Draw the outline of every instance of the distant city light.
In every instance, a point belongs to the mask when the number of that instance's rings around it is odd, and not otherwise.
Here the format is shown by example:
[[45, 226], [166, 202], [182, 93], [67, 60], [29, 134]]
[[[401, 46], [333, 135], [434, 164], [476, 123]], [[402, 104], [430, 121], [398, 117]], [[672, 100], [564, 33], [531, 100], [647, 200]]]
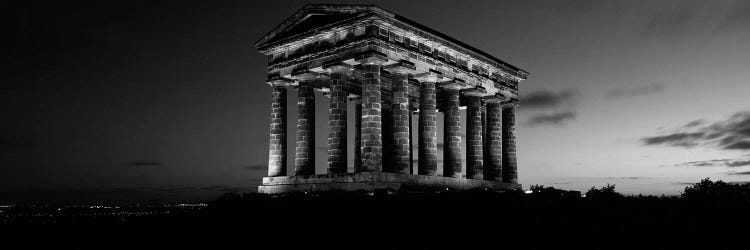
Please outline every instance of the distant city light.
[[527, 190], [523, 193], [527, 194], [531, 194], [534, 192], [531, 190]]
[[205, 207], [209, 205], [205, 203], [181, 203], [183, 204], [179, 204], [176, 206], [183, 207]]

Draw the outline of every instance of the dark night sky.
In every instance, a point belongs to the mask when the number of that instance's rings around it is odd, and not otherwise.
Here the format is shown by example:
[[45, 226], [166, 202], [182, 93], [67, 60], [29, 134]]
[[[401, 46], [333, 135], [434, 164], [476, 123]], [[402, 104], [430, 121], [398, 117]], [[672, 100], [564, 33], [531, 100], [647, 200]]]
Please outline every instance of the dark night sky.
[[[142, 1], [67, 2], [37, 2], [15, 7], [8, 21], [11, 25], [10, 74], [0, 90], [0, 101], [5, 119], [0, 125], [0, 201], [82, 200], [207, 199], [224, 192], [253, 190], [266, 171], [270, 92], [265, 83], [265, 59], [252, 44], [308, 1], [206, 1], [197, 3]], [[368, 1], [473, 45], [532, 73], [530, 79], [521, 84], [522, 104], [519, 114], [519, 178], [524, 185], [541, 184], [576, 190], [614, 182], [625, 193], [676, 194], [688, 183], [708, 177], [730, 181], [747, 181], [750, 174], [750, 81], [750, 3], [743, 1], [507, 1], [471, 1], [472, 5], [457, 1]]]

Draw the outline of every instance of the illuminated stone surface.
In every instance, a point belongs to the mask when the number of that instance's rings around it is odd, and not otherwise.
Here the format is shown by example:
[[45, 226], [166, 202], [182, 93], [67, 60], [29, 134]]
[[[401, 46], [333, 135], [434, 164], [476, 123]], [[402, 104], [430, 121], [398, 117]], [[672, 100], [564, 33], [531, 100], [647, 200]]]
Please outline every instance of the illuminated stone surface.
[[466, 116], [467, 125], [466, 130], [466, 155], [467, 159], [466, 174], [466, 178], [477, 179], [483, 179], [483, 162], [484, 158], [483, 156], [482, 119], [481, 102], [479, 97], [470, 96], [467, 98], [468, 106]]
[[272, 93], [272, 105], [269, 146], [269, 161], [268, 176], [283, 176], [287, 174], [287, 162], [286, 158], [287, 146], [287, 106], [287, 92], [285, 86], [274, 86]]
[[341, 73], [333, 73], [331, 81], [331, 87], [329, 107], [328, 144], [328, 173], [347, 173], [347, 148], [346, 144], [347, 140], [347, 103], [346, 82]]
[[298, 105], [297, 126], [296, 137], [295, 170], [295, 175], [304, 175], [315, 174], [315, 169], [314, 165], [315, 157], [315, 104], [313, 88], [310, 82], [300, 82], [298, 89]]
[[437, 170], [437, 161], [438, 157], [437, 144], [437, 119], [435, 86], [435, 82], [422, 82], [420, 91], [421, 93], [420, 100], [419, 123], [419, 164], [418, 173], [421, 175], [435, 175]]
[[459, 108], [459, 93], [458, 89], [450, 89], [446, 88], [444, 90], [446, 98], [444, 112], [444, 139], [443, 176], [448, 177], [460, 177], [462, 170], [461, 143], [461, 128]]
[[[255, 43], [258, 50], [268, 57], [267, 82], [273, 88], [272, 93], [268, 175], [258, 190], [265, 193], [300, 191], [398, 189], [405, 187], [446, 188], [462, 189], [481, 188], [500, 190], [519, 188], [516, 159], [515, 108], [518, 104], [518, 85], [529, 73], [466, 44], [407, 19], [372, 5], [338, 5], [312, 4], [306, 6]], [[315, 175], [315, 91], [319, 91], [329, 98], [327, 174]], [[285, 176], [288, 162], [286, 158], [287, 119], [285, 105], [287, 92], [285, 88], [296, 88], [298, 93], [294, 176]], [[443, 172], [439, 173], [437, 126], [444, 126]], [[354, 119], [354, 145], [347, 145], [347, 119]], [[354, 118], [347, 116], [347, 102], [354, 102]], [[466, 127], [460, 121], [461, 108], [466, 106]], [[354, 166], [348, 166], [347, 153], [351, 150], [354, 156]], [[444, 120], [439, 125], [437, 112], [444, 112]], [[412, 124], [411, 113], [418, 115], [418, 124]], [[464, 132], [466, 136], [466, 152], [461, 145]], [[411, 138], [413, 133], [419, 133], [416, 142]], [[419, 148], [416, 153], [412, 146], [415, 142]]]
[[332, 174], [304, 176], [264, 177], [262, 184], [259, 188], [259, 192], [264, 193], [310, 192], [339, 190], [350, 191], [366, 191], [387, 189], [397, 191], [403, 188], [416, 189], [427, 187], [428, 188], [423, 190], [444, 190], [444, 188], [465, 190], [474, 189], [487, 189], [500, 191], [521, 188], [521, 184], [506, 183], [484, 180], [445, 177], [403, 174], [398, 173], [374, 172], [364, 172], [360, 173]]
[[501, 181], [502, 165], [502, 107], [499, 101], [493, 100], [486, 104], [486, 136], [484, 141], [485, 153], [486, 153], [484, 165], [484, 179], [491, 180]]
[[408, 93], [408, 75], [400, 74], [394, 77], [391, 90], [392, 92], [391, 120], [392, 126], [391, 153], [392, 157], [390, 172], [408, 174], [410, 174], [410, 127], [410, 113]]
[[516, 108], [515, 104], [508, 104], [502, 108], [502, 135], [504, 139], [502, 149], [503, 168], [502, 171], [502, 182], [517, 183], [517, 171], [516, 148], [515, 114]]

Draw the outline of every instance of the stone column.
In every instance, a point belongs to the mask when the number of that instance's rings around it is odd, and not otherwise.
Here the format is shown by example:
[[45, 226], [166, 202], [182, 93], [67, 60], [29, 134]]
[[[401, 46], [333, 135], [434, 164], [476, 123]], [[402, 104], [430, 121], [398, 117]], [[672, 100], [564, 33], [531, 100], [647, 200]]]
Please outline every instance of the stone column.
[[311, 175], [315, 174], [315, 168], [314, 164], [315, 160], [315, 104], [314, 88], [312, 86], [310, 81], [300, 81], [298, 88], [298, 115], [297, 122], [295, 164], [295, 175]]
[[437, 127], [436, 95], [435, 82], [423, 81], [420, 85], [420, 100], [419, 123], [419, 143], [418, 162], [419, 160], [418, 174], [423, 175], [435, 175], [437, 168]]
[[466, 118], [467, 124], [466, 131], [466, 153], [467, 161], [466, 177], [472, 179], [483, 179], [483, 154], [484, 148], [482, 143], [483, 141], [482, 107], [480, 98], [475, 96], [467, 96], [467, 107]]
[[410, 114], [408, 92], [408, 75], [404, 74], [396, 74], [393, 79], [392, 88], [392, 97], [391, 110], [393, 127], [392, 150], [392, 157], [393, 165], [390, 169], [395, 173], [410, 174], [410, 169], [411, 150], [410, 145]]
[[487, 155], [485, 156], [484, 175], [484, 179], [488, 180], [501, 181], [502, 165], [502, 136], [501, 132], [502, 128], [502, 120], [501, 116], [502, 114], [500, 100], [496, 98], [490, 98], [486, 100], [486, 134], [487, 136], [485, 142], [484, 140]]
[[272, 88], [271, 118], [270, 129], [269, 151], [268, 174], [269, 177], [279, 176], [283, 176], [287, 175], [286, 157], [287, 147], [287, 94], [286, 85], [276, 85], [274, 84]]
[[392, 104], [392, 96], [390, 96], [385, 93], [381, 93], [381, 138], [382, 166], [382, 172], [394, 172], [394, 157], [393, 153], [394, 147], [394, 140]]
[[362, 146], [361, 142], [362, 112], [362, 107], [361, 98], [357, 98], [353, 101], [355, 101], [355, 115], [354, 119], [355, 129], [354, 127], [355, 135], [354, 158], [354, 168], [355, 172], [362, 172], [362, 166], [361, 153], [362, 151], [361, 146]]
[[411, 118], [411, 105], [409, 97], [409, 76], [416, 73], [416, 68], [413, 62], [406, 60], [401, 60], [383, 67], [383, 70], [390, 72], [392, 75], [390, 114], [388, 121], [391, 136], [388, 138], [391, 145], [388, 152], [390, 162], [388, 171], [397, 173], [408, 174], [413, 174], [412, 159], [413, 160]]
[[379, 64], [369, 64], [363, 64], [364, 76], [362, 90], [362, 110], [361, 135], [361, 171], [368, 172], [382, 172], [382, 139], [381, 106], [381, 89], [380, 68]]
[[516, 108], [516, 103], [508, 103], [502, 106], [502, 134], [503, 138], [502, 147], [502, 160], [503, 164], [502, 173], [502, 181], [509, 183], [517, 183], [517, 169], [516, 146], [515, 116]]
[[484, 179], [484, 174], [487, 164], [490, 160], [488, 146], [487, 148], [487, 143], [489, 136], [487, 128], [488, 127], [487, 122], [487, 110], [486, 103], [485, 101], [480, 99], [481, 104], [480, 111], [481, 109], [482, 129], [482, 138], [483, 160], [483, 177]]
[[444, 105], [444, 153], [443, 176], [458, 178], [462, 170], [461, 147], [461, 130], [459, 106], [460, 105], [459, 96], [459, 89], [451, 86], [452, 85], [444, 85], [443, 89], [446, 99]]
[[345, 73], [337, 72], [331, 73], [330, 90], [331, 88], [330, 96], [328, 134], [328, 173], [347, 173], [347, 98], [348, 94], [346, 89], [347, 87], [347, 81], [345, 78]]
[[408, 134], [409, 140], [409, 174], [414, 174], [414, 153], [413, 146], [414, 142], [413, 137], [413, 129], [412, 131], [413, 125], [413, 120], [412, 122], [413, 116], [413, 112], [411, 109], [411, 104], [409, 104], [408, 120], [409, 122], [409, 136]]

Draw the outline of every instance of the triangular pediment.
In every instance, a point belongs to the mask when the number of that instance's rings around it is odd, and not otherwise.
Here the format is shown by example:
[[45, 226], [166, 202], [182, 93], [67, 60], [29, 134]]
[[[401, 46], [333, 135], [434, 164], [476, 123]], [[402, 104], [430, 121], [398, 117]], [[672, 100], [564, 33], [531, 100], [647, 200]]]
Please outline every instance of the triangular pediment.
[[305, 6], [268, 33], [255, 44], [257, 48], [261, 48], [278, 41], [313, 30], [359, 16], [375, 12], [391, 14], [384, 10], [372, 5], [342, 5], [320, 4], [311, 4]]

